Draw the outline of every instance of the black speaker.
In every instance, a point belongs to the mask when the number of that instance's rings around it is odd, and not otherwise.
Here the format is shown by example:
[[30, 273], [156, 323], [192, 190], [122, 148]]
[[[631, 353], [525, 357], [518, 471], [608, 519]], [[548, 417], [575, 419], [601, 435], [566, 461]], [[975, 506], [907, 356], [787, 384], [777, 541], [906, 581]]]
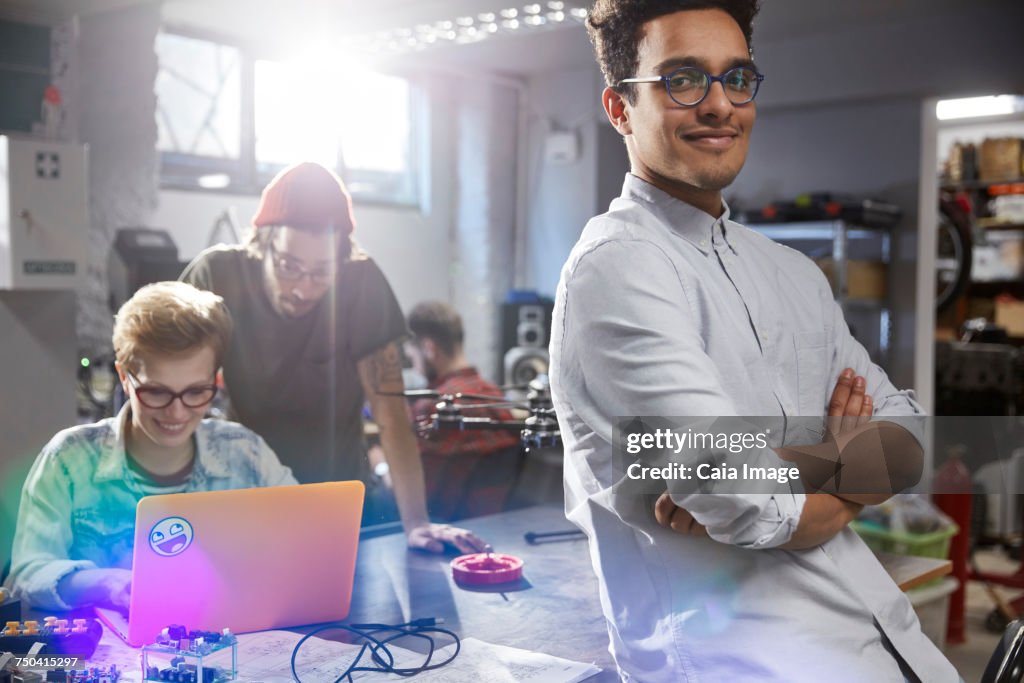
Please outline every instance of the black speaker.
[[188, 263], [178, 260], [178, 250], [172, 238], [166, 230], [147, 228], [122, 228], [117, 230], [108, 258], [108, 280], [110, 293], [109, 304], [114, 312], [141, 287], [150, 283], [177, 279]]
[[550, 336], [553, 302], [549, 300], [539, 298], [533, 301], [502, 304], [502, 365], [501, 370], [502, 382], [506, 385], [514, 385], [525, 384], [531, 381], [538, 375], [547, 374], [549, 361], [547, 348], [550, 341]]

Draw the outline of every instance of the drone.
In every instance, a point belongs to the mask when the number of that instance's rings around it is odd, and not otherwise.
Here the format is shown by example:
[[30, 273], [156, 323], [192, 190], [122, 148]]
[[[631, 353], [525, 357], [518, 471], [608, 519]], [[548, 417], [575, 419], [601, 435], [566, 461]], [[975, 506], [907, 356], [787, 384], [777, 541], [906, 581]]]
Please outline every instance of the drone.
[[[417, 431], [422, 437], [439, 431], [496, 430], [519, 432], [522, 445], [526, 451], [557, 446], [561, 443], [559, 428], [546, 377], [540, 376], [524, 386], [504, 387], [507, 391], [527, 391], [525, 401], [495, 401], [496, 396], [465, 393], [445, 394], [430, 390], [408, 390], [399, 394], [409, 399], [436, 399], [435, 412], [417, 426]], [[526, 411], [529, 415], [521, 420], [500, 420], [485, 416], [464, 415], [463, 411], [485, 408], [501, 408]]]

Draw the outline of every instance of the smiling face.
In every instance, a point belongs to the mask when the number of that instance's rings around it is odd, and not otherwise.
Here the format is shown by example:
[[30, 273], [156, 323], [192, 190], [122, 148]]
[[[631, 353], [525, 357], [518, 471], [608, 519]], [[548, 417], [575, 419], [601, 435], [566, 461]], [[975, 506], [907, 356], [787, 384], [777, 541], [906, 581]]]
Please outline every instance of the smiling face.
[[196, 350], [180, 354], [147, 358], [143, 356], [137, 372], [133, 373], [138, 382], [137, 386], [129, 378], [125, 368], [118, 368], [124, 390], [129, 399], [131, 407], [131, 422], [129, 434], [129, 447], [133, 455], [144, 456], [148, 461], [159, 460], [159, 453], [166, 453], [169, 458], [189, 449], [192, 435], [207, 411], [209, 405], [193, 408], [184, 405], [179, 397], [163, 408], [149, 408], [139, 398], [137, 389], [164, 389], [176, 393], [210, 386], [215, 381], [216, 367], [214, 350], [207, 345]]
[[180, 517], [171, 517], [161, 521], [154, 525], [149, 534], [149, 545], [158, 554], [164, 556], [173, 556], [181, 553], [190, 545], [193, 539], [193, 529], [188, 521]]
[[[688, 107], [675, 104], [661, 82], [636, 84], [635, 103], [631, 104], [609, 88], [603, 96], [607, 115], [619, 132], [625, 136], [633, 173], [674, 196], [716, 216], [721, 214], [721, 190], [732, 183], [742, 167], [747, 154], [750, 134], [756, 115], [754, 102], [736, 106], [729, 101], [720, 83], [713, 83], [705, 99], [697, 105]], [[739, 25], [726, 12], [716, 9], [678, 11], [645, 23], [638, 49], [639, 63], [636, 76], [666, 75], [679, 66], [696, 66], [713, 75], [719, 75], [736, 66], [749, 64], [748, 46]]]
[[278, 314], [288, 318], [298, 318], [310, 313], [327, 293], [333, 284], [336, 265], [335, 235], [330, 232], [312, 232], [284, 226], [271, 228], [274, 232], [267, 244], [263, 260], [264, 286], [272, 307]]

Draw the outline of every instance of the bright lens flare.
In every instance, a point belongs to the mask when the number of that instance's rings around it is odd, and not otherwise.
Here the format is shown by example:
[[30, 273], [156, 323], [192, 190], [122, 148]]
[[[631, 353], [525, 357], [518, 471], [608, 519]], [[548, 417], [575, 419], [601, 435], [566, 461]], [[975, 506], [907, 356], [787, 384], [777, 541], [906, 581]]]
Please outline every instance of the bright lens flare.
[[[308, 160], [333, 168], [339, 165], [383, 172], [402, 172], [406, 166], [406, 152], [409, 133], [409, 92], [405, 80], [372, 72], [350, 55], [318, 49], [298, 59], [283, 62], [257, 61], [255, 66], [256, 156], [258, 163], [276, 165]], [[342, 149], [342, 159], [337, 158], [337, 149]]]

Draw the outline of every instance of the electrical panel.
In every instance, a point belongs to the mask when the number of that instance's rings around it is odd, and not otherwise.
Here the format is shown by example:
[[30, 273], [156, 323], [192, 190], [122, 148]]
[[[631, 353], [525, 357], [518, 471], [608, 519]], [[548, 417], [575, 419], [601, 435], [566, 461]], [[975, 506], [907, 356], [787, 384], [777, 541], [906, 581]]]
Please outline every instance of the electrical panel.
[[83, 283], [90, 218], [87, 179], [87, 154], [85, 146], [80, 145], [0, 135], [0, 289], [38, 290], [43, 289], [76, 289]]

